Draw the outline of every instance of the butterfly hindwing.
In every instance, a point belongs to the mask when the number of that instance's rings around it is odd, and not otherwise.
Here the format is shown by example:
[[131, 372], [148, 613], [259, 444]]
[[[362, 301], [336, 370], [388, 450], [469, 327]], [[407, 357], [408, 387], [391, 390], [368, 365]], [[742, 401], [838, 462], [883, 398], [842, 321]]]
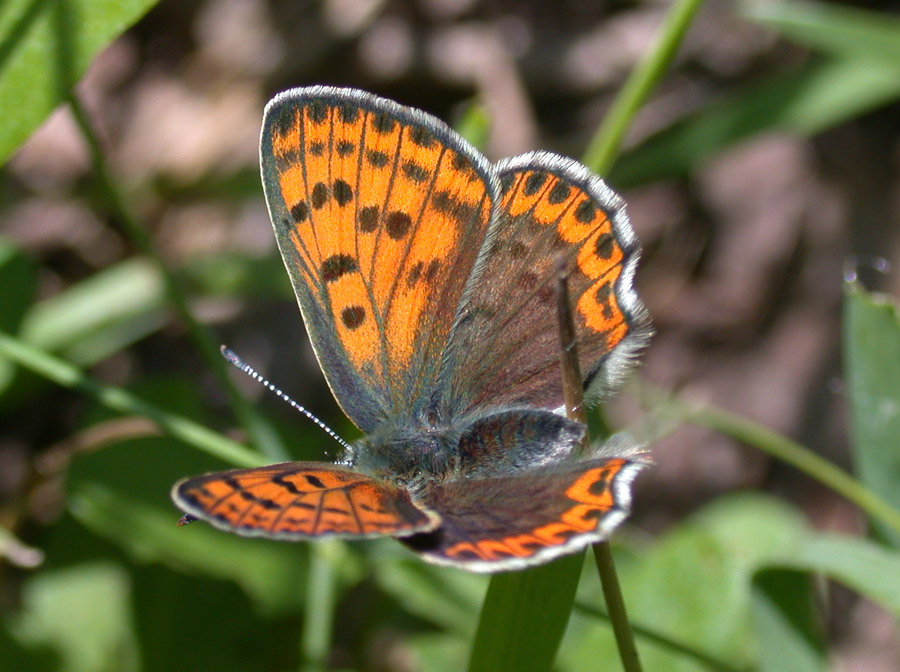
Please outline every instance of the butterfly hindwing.
[[625, 458], [597, 458], [580, 462], [566, 463], [494, 478], [452, 480], [430, 486], [417, 496], [417, 504], [436, 512], [441, 517], [442, 525], [433, 531], [404, 538], [404, 542], [428, 561], [480, 572], [504, 571], [541, 563], [606, 538], [627, 514], [630, 506], [630, 484], [642, 464]]
[[487, 242], [460, 311], [445, 366], [451, 375], [445, 393], [451, 413], [469, 412], [479, 408], [520, 404], [551, 409], [562, 407], [563, 399], [556, 303], [556, 259], [560, 255], [566, 260], [579, 355], [586, 388], [606, 388], [615, 382], [631, 355], [646, 342], [650, 330], [644, 309], [631, 285], [640, 250], [624, 211], [624, 203], [583, 165], [553, 154], [538, 152], [510, 159], [497, 165], [503, 191]]
[[226, 471], [182, 480], [172, 488], [173, 500], [192, 517], [205, 520], [216, 527], [247, 536], [258, 536], [286, 540], [326, 536], [361, 538], [386, 535], [403, 536], [431, 529], [439, 522], [436, 515], [422, 510], [413, 504], [407, 490], [348, 469], [326, 463], [306, 462], [288, 462], [264, 467]]
[[485, 235], [497, 189], [489, 163], [460, 137], [435, 118], [363, 92], [320, 87], [291, 90], [275, 98], [266, 108], [261, 144], [262, 170], [266, 196], [278, 243], [322, 369], [342, 409], [364, 431], [370, 431], [387, 417], [411, 416], [410, 405], [434, 384], [455, 311]]

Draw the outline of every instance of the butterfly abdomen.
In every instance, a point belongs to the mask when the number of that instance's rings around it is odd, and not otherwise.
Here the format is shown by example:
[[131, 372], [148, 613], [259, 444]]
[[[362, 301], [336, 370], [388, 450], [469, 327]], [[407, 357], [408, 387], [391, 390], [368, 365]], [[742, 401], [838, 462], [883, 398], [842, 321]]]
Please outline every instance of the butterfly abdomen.
[[575, 454], [585, 432], [583, 425], [546, 410], [524, 408], [504, 410], [477, 417], [467, 423], [460, 435], [457, 450], [460, 471], [469, 476], [485, 477], [495, 475], [512, 473], [563, 461]]

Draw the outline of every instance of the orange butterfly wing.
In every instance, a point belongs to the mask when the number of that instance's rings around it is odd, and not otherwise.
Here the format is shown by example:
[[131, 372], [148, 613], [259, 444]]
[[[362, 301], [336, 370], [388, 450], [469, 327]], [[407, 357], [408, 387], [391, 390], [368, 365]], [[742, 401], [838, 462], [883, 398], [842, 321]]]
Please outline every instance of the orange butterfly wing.
[[288, 462], [259, 468], [231, 470], [183, 480], [173, 486], [172, 498], [180, 508], [193, 517], [205, 520], [218, 528], [244, 535], [289, 540], [326, 536], [362, 538], [386, 535], [403, 536], [432, 529], [440, 522], [436, 515], [422, 510], [412, 503], [406, 490], [342, 467], [317, 462]]
[[632, 356], [647, 342], [651, 331], [646, 312], [631, 285], [640, 250], [627, 218], [622, 200], [582, 164], [545, 152], [535, 152], [501, 162], [497, 168], [503, 190], [498, 213], [491, 229], [480, 271], [465, 297], [450, 347], [456, 358], [446, 362], [452, 379], [446, 390], [447, 407], [455, 413], [506, 405], [524, 405], [557, 410], [563, 403], [556, 307], [556, 259], [560, 254], [567, 263], [579, 354], [586, 388], [606, 389], [618, 381]]
[[317, 87], [289, 91], [275, 98], [266, 108], [261, 144], [263, 180], [272, 222], [312, 343], [336, 399], [350, 418], [364, 431], [371, 431], [388, 417], [411, 417], [437, 379], [439, 364], [462, 292], [485, 236], [496, 186], [490, 164], [459, 136], [432, 117], [363, 92]]
[[598, 458], [580, 462], [546, 467], [493, 478], [451, 480], [426, 489], [417, 500], [417, 504], [437, 512], [442, 518], [441, 526], [433, 531], [404, 538], [403, 542], [432, 563], [455, 566], [472, 571], [485, 572], [504, 571], [542, 563], [607, 538], [629, 512], [631, 482], [644, 463], [623, 458]]

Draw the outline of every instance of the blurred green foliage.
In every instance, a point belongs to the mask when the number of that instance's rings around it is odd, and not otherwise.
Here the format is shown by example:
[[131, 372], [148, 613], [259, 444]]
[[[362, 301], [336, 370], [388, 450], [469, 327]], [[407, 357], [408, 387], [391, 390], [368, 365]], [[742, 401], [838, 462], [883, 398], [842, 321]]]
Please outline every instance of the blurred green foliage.
[[4, 162], [11, 154], [63, 99], [83, 74], [94, 57], [115, 38], [147, 12], [158, 0], [5, 0], [0, 6], [0, 108], [3, 112], [4, 123], [0, 127], [0, 162]]
[[[1, 577], [20, 586], [17, 602], [0, 617], [0, 670], [69, 671], [156, 671], [317, 669], [324, 650], [333, 669], [453, 671], [466, 666], [488, 579], [424, 564], [390, 541], [316, 547], [231, 537], [199, 524], [180, 529], [167, 492], [177, 478], [228, 465], [200, 450], [143, 428], [102, 434], [118, 416], [92, 401], [80, 411], [81, 428], [57, 472], [43, 475], [62, 501], [58, 519], [38, 532], [23, 524], [14, 530], [47, 553], [38, 570], [6, 568]], [[820, 576], [840, 583], [900, 617], [900, 559], [895, 532], [873, 519], [877, 534], [870, 540], [818, 533], [791, 506], [765, 495], [745, 493], [720, 498], [656, 540], [621, 533], [616, 553], [644, 664], [647, 670], [825, 670], [828, 665]], [[698, 163], [753, 134], [776, 131], [810, 135], [900, 96], [900, 22], [878, 13], [825, 4], [780, 3], [746, 11], [745, 18], [765, 24], [818, 54], [796, 67], [689, 114], [630, 151], [612, 172], [618, 184], [635, 184], [690, 172]], [[166, 327], [171, 319], [159, 270], [136, 256], [47, 298], [35, 300], [37, 265], [9, 239], [0, 239], [0, 328], [26, 345], [83, 366], [94, 365]], [[155, 3], [13, 0], [0, 4], [0, 159], [7, 157], [65, 96], [94, 55]], [[852, 423], [852, 447], [860, 485], [896, 507], [900, 502], [900, 324], [895, 303], [849, 283], [846, 294], [844, 358]], [[616, 668], [618, 658], [608, 625], [596, 612], [602, 599], [596, 574], [588, 565], [578, 586], [577, 603], [553, 669], [570, 672]], [[231, 255], [188, 261], [182, 271], [195, 294], [243, 299], [286, 295], [279, 262]], [[171, 412], [210, 426], [222, 423], [210, 416], [193, 380], [156, 375], [131, 386], [139, 396]], [[26, 403], [53, 397], [48, 384], [7, 359], [0, 359], [0, 412], [10, 417]], [[317, 429], [299, 423], [288, 429], [268, 420], [297, 449], [295, 457], [314, 457], [321, 442]], [[465, 119], [465, 131], [477, 140], [486, 134], [482, 109], [473, 105]]]

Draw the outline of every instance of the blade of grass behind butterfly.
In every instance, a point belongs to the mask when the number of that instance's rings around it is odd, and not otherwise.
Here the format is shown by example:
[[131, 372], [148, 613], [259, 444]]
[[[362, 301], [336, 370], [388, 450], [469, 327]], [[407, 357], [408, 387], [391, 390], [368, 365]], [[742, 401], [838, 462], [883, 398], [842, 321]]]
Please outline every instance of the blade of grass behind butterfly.
[[[900, 430], [900, 320], [897, 303], [889, 297], [867, 293], [857, 282], [848, 282], [845, 289], [844, 308], [844, 365], [850, 411], [853, 461], [860, 480], [895, 509], [900, 509], [900, 493], [897, 488], [900, 471], [900, 452], [897, 447]], [[876, 518], [872, 521], [876, 535], [896, 549], [900, 545], [900, 531]]]
[[301, 669], [305, 672], [320, 672], [326, 669], [328, 655], [331, 649], [336, 593], [335, 561], [339, 552], [341, 541], [333, 539], [325, 539], [309, 544], [309, 563], [304, 604], [304, 620], [300, 637]]
[[667, 70], [679, 47], [703, 0], [681, 0], [674, 4], [667, 15], [658, 41], [655, 46], [630, 74], [588, 146], [583, 158], [585, 164], [600, 175], [606, 175], [619, 156], [621, 143], [636, 115]]
[[140, 399], [125, 389], [95, 382], [78, 369], [70, 364], [19, 340], [0, 330], [0, 354], [61, 386], [80, 391], [95, 399], [104, 406], [118, 413], [143, 416], [155, 422], [164, 432], [235, 466], [247, 467], [260, 466], [261, 455], [231, 440], [188, 419], [169, 412]]
[[[550, 670], [570, 615], [583, 562], [583, 552], [545, 566], [492, 577], [482, 610], [473, 646], [469, 668], [470, 672], [501, 669], [534, 670]], [[639, 109], [670, 64], [702, 0], [679, 0], [670, 9], [657, 42], [645, 58], [631, 74], [613, 105], [616, 115], [601, 127], [585, 155], [586, 166], [605, 174], [618, 154], [621, 139]], [[640, 669], [637, 657], [626, 654], [622, 661], [633, 661], [632, 667], [625, 667], [630, 672]]]
[[742, 416], [708, 404], [703, 404], [675, 396], [654, 388], [644, 381], [642, 393], [646, 399], [645, 406], [652, 408], [655, 415], [662, 416], [656, 422], [667, 426], [661, 431], [651, 430], [657, 436], [672, 430], [675, 424], [691, 423], [720, 432], [748, 445], [755, 447], [803, 472], [851, 502], [872, 518], [878, 520], [895, 534], [900, 534], [900, 512], [862, 483], [834, 464], [816, 454], [808, 448], [768, 428]]
[[655, 134], [623, 156], [613, 172], [617, 186], [634, 184], [685, 174], [709, 157], [729, 146], [760, 132], [780, 132], [807, 137], [895, 100], [900, 94], [900, 21], [886, 13], [831, 4], [807, 2], [781, 3], [747, 3], [739, 10], [746, 18], [779, 32], [783, 37], [821, 53], [825, 58], [815, 58], [797, 68], [773, 74], [765, 80], [722, 97]]

